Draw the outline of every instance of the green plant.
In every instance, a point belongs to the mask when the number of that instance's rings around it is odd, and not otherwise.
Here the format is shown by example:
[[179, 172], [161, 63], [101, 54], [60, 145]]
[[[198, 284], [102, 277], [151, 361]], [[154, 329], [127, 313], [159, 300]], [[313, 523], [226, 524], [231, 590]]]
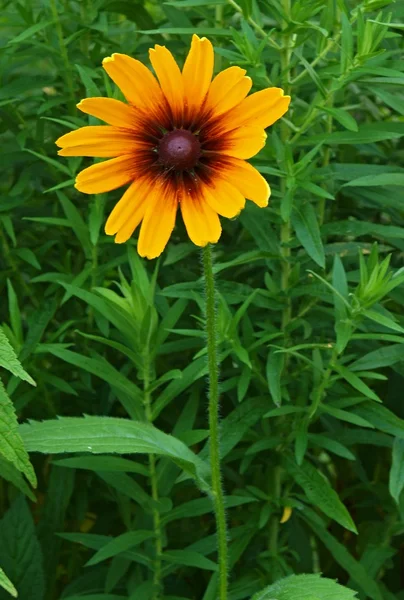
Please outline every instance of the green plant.
[[[180, 222], [165, 253], [157, 262], [145, 262], [137, 256], [135, 239], [119, 247], [102, 233], [112, 199], [97, 195], [86, 200], [71, 187], [83, 159], [58, 160], [54, 140], [72, 128], [95, 123], [75, 110], [80, 97], [115, 94], [99, 66], [103, 57], [119, 50], [145, 61], [147, 48], [154, 43], [166, 44], [179, 58], [185, 55], [192, 32], [210, 37], [220, 58], [217, 70], [235, 63], [247, 69], [257, 90], [275, 84], [292, 95], [291, 111], [270, 132], [267, 143], [253, 163], [272, 185], [272, 202], [266, 210], [249, 205], [237, 221], [223, 221], [224, 234], [213, 250], [216, 293], [215, 331], [220, 368], [221, 460], [227, 518], [230, 600], [323, 600], [358, 597], [379, 600], [402, 600], [403, 468], [404, 416], [401, 399], [404, 354], [403, 283], [402, 140], [404, 129], [402, 3], [381, 0], [345, 1], [190, 0], [80, 3], [53, 1], [49, 3], [4, 2], [3, 12], [0, 111], [4, 168], [0, 211], [1, 285], [5, 296], [0, 354], [15, 368], [0, 374], [22, 424], [17, 434], [14, 411], [5, 395], [0, 430], [0, 573], [1, 599], [16, 589], [21, 600], [151, 598], [217, 600], [218, 591], [215, 521], [211, 503], [206, 383], [205, 292], [198, 250], [188, 241]], [[22, 474], [35, 484], [27, 450], [38, 477], [38, 491], [32, 492]]]

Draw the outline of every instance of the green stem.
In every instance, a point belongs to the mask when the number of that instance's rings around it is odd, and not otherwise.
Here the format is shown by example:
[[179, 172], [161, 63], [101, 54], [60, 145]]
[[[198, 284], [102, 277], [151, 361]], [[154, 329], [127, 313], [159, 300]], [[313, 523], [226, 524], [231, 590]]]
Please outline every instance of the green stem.
[[337, 347], [335, 345], [326, 371], [323, 378], [318, 387], [314, 393], [313, 401], [310, 412], [310, 420], [314, 417], [324, 397], [329, 384], [329, 381], [334, 368], [335, 363], [338, 357]]
[[219, 362], [217, 348], [215, 302], [215, 288], [213, 272], [213, 262], [211, 246], [207, 245], [203, 250], [203, 264], [206, 300], [206, 329], [209, 384], [209, 420], [210, 442], [210, 456], [212, 483], [212, 494], [216, 519], [219, 575], [219, 600], [227, 600], [228, 594], [228, 559], [227, 530], [224, 499], [224, 493], [221, 478], [220, 455], [219, 410]]
[[63, 35], [63, 31], [61, 23], [56, 4], [56, 0], [50, 0], [50, 6], [53, 18], [55, 22], [56, 33], [58, 38], [60, 52], [64, 66], [64, 72], [65, 80], [67, 88], [69, 95], [69, 109], [72, 115], [75, 111], [75, 99], [73, 83], [71, 75], [71, 67], [68, 56], [64, 41]]
[[[289, 245], [291, 237], [291, 228], [290, 219], [282, 224], [280, 237], [282, 258], [281, 289], [286, 295], [288, 288], [291, 269], [290, 260], [291, 251]], [[290, 87], [290, 62], [292, 51], [290, 34], [285, 33], [281, 53], [281, 69], [283, 76], [283, 87], [286, 93], [289, 93]], [[287, 303], [282, 315], [282, 329], [284, 332], [291, 319], [291, 306], [290, 299], [287, 297]], [[281, 137], [284, 147], [289, 144], [290, 132], [286, 124], [281, 122]], [[284, 13], [287, 17], [290, 13], [291, 7], [290, 0], [283, 0], [282, 4]], [[286, 178], [282, 178], [281, 183], [281, 192], [282, 198], [285, 194], [287, 189]], [[284, 24], [285, 28], [289, 26], [287, 20]]]
[[[265, 31], [252, 17], [248, 17], [246, 20], [252, 27], [254, 29], [267, 41], [268, 45], [280, 51], [279, 45], [270, 37], [268, 35]], [[228, 0], [228, 2], [239, 14], [244, 15], [243, 8], [236, 3], [235, 0]]]
[[[162, 562], [161, 558], [162, 552], [162, 532], [160, 514], [156, 505], [159, 501], [158, 484], [156, 468], [156, 460], [154, 454], [149, 454], [149, 467], [152, 492], [152, 497], [154, 504], [152, 511], [153, 515], [153, 525], [155, 537], [155, 556], [153, 574], [153, 582], [155, 590], [153, 596], [153, 600], [159, 600], [162, 586]], [[152, 401], [151, 394], [149, 390], [150, 384], [150, 363], [147, 355], [144, 360], [143, 375], [144, 399], [145, 412], [148, 422], [152, 423]]]
[[[278, 545], [279, 527], [280, 521], [279, 517], [276, 513], [272, 518], [270, 523], [269, 532], [269, 549], [271, 556], [276, 557], [278, 553]], [[278, 502], [281, 495], [281, 485], [282, 469], [278, 464], [273, 470], [271, 490], [270, 491], [274, 503]]]

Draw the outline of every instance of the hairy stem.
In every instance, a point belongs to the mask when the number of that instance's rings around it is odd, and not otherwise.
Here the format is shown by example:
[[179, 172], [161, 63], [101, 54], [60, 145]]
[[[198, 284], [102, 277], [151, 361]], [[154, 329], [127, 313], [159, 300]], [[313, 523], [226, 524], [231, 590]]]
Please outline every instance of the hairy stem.
[[[155, 556], [153, 574], [153, 583], [155, 588], [153, 600], [159, 600], [162, 586], [162, 562], [161, 558], [162, 550], [162, 532], [160, 514], [158, 508], [154, 505], [152, 510], [153, 516], [153, 525], [155, 537]], [[152, 423], [152, 403], [151, 394], [149, 390], [150, 384], [150, 366], [148, 356], [144, 360], [143, 375], [144, 397], [145, 414], [148, 422]], [[155, 504], [159, 501], [157, 474], [156, 469], [156, 460], [154, 454], [149, 454], [149, 467], [152, 492], [152, 498]]]
[[209, 386], [209, 420], [210, 442], [210, 457], [212, 480], [212, 494], [216, 519], [219, 575], [219, 600], [227, 600], [228, 594], [228, 561], [227, 530], [224, 499], [224, 494], [221, 477], [220, 454], [219, 409], [219, 384], [218, 380], [219, 370], [216, 330], [215, 301], [215, 288], [213, 272], [213, 262], [211, 246], [207, 245], [203, 250], [203, 265], [206, 300], [206, 328]]
[[[285, 294], [288, 289], [290, 273], [290, 249], [289, 244], [291, 236], [291, 228], [290, 219], [286, 222], [282, 223], [280, 236], [281, 246], [281, 253], [283, 258], [281, 278], [281, 289]], [[289, 93], [290, 89], [290, 62], [292, 50], [290, 34], [284, 33], [283, 44], [281, 52], [281, 68], [283, 79], [283, 86], [285, 93]], [[288, 299], [282, 315], [282, 330], [284, 331], [291, 319], [291, 307], [290, 300]], [[285, 147], [289, 143], [290, 131], [285, 123], [281, 123], [281, 139]], [[283, 10], [285, 15], [289, 16], [291, 7], [290, 0], [283, 0]], [[285, 195], [287, 187], [286, 182], [286, 178], [282, 178], [281, 183], [281, 191], [282, 197]], [[285, 28], [289, 25], [285, 22]]]
[[59, 14], [57, 9], [56, 0], [50, 0], [50, 6], [53, 18], [55, 21], [55, 27], [61, 56], [64, 67], [64, 72], [65, 80], [69, 96], [69, 102], [68, 104], [70, 113], [74, 115], [75, 109], [75, 100], [73, 83], [71, 73], [71, 68], [63, 36], [63, 32]]

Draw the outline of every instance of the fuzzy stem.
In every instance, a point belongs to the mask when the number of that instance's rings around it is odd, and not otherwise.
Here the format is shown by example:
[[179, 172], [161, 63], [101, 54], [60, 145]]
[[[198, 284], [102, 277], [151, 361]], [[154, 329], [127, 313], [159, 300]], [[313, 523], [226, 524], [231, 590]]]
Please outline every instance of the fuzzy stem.
[[[153, 525], [155, 537], [155, 556], [153, 574], [153, 583], [155, 588], [153, 600], [158, 600], [160, 596], [162, 584], [162, 562], [161, 558], [162, 552], [162, 532], [160, 514], [157, 507], [154, 505], [152, 510], [153, 516]], [[144, 402], [146, 418], [151, 424], [153, 419], [152, 414], [152, 403], [151, 394], [149, 390], [150, 384], [150, 364], [149, 364], [148, 356], [144, 358], [143, 375]], [[157, 474], [156, 469], [156, 460], [154, 454], [149, 454], [149, 467], [153, 501], [156, 503], [159, 501]]]
[[63, 31], [62, 26], [56, 4], [56, 0], [50, 0], [50, 6], [53, 18], [55, 21], [55, 27], [58, 40], [61, 57], [64, 65], [64, 70], [65, 80], [69, 96], [69, 109], [71, 114], [75, 114], [75, 101], [73, 83], [71, 73], [71, 68], [67, 52], [64, 41], [63, 35]]
[[213, 272], [213, 262], [211, 246], [207, 245], [203, 250], [203, 265], [206, 300], [206, 316], [205, 323], [207, 343], [207, 349], [209, 380], [209, 420], [210, 442], [210, 457], [212, 480], [212, 495], [216, 520], [218, 553], [219, 577], [219, 600], [227, 600], [228, 594], [228, 561], [227, 530], [224, 499], [224, 493], [221, 479], [220, 454], [219, 409], [219, 391], [218, 370], [219, 364], [218, 359], [216, 329], [215, 306], [215, 288]]

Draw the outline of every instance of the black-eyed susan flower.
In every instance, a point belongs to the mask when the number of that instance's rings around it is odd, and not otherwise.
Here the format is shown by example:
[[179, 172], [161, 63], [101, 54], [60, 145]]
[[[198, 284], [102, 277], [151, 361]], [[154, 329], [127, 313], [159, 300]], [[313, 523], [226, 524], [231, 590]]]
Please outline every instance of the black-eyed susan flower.
[[179, 206], [190, 239], [199, 246], [217, 242], [221, 234], [220, 216], [232, 218], [241, 212], [247, 198], [261, 207], [267, 207], [270, 191], [267, 181], [246, 160], [254, 156], [264, 146], [266, 138], [265, 128], [271, 125], [287, 111], [290, 99], [280, 88], [268, 88], [247, 96], [253, 83], [244, 70], [235, 65], [219, 73], [213, 80], [214, 54], [211, 41], [194, 35], [182, 72], [167, 47], [156, 45], [150, 52], [150, 60], [157, 78], [140, 62], [124, 54], [115, 54], [103, 60], [103, 67], [125, 96], [127, 103], [109, 98], [86, 98], [77, 105], [80, 110], [106, 122], [107, 126], [87, 126], [62, 136], [57, 141], [62, 156], [108, 157], [112, 159], [89, 166], [78, 174], [75, 187], [83, 193], [93, 194], [105, 192], [130, 184], [108, 218], [105, 229], [107, 235], [114, 235], [118, 244], [127, 241], [141, 222], [137, 251], [142, 257], [155, 258], [163, 251], [173, 230]]

